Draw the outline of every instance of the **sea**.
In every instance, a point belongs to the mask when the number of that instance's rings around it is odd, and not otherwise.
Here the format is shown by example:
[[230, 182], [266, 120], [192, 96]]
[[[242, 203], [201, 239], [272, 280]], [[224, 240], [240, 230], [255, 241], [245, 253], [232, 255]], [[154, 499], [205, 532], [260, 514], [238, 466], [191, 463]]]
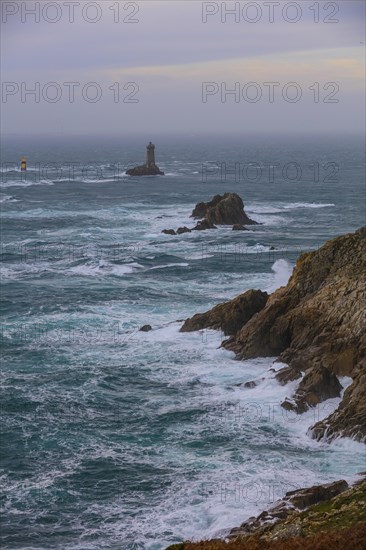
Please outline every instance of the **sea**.
[[[1, 170], [2, 344], [1, 381], [1, 533], [3, 549], [82, 549], [161, 550], [178, 541], [225, 537], [230, 529], [265, 509], [290, 490], [339, 479], [354, 480], [366, 467], [365, 445], [345, 438], [331, 443], [314, 441], [307, 432], [310, 425], [334, 411], [340, 399], [329, 400], [299, 417], [282, 409], [279, 403], [296, 388], [296, 382], [283, 387], [274, 381], [274, 371], [282, 367], [275, 357], [241, 361], [219, 346], [225, 336], [219, 331], [179, 332], [183, 320], [252, 288], [272, 291], [286, 283], [300, 254], [316, 249], [329, 239], [354, 230], [365, 224], [365, 155], [363, 138], [356, 136], [285, 136], [215, 135], [97, 136], [10, 136], [3, 145]], [[230, 225], [178, 235], [165, 235], [161, 230], [196, 224], [190, 216], [196, 203], [226, 192], [236, 192], [243, 198], [246, 214], [259, 223], [245, 231], [233, 231]], [[146, 146], [151, 139], [156, 145], [156, 161], [166, 176], [133, 178], [125, 175], [126, 169], [145, 162]], [[20, 172], [20, 159], [27, 156], [27, 172]], [[242, 385], [252, 379], [259, 383], [251, 390]], [[346, 377], [339, 379], [345, 389], [352, 381]], [[152, 325], [148, 332], [138, 330], [145, 325]]]

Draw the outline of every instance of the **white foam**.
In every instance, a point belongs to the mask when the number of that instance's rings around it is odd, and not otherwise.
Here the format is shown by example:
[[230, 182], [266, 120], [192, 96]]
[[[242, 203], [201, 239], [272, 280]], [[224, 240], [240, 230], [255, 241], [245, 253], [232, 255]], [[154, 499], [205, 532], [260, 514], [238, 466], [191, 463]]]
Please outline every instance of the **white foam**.
[[289, 209], [307, 209], [305, 208], [315, 209], [322, 208], [333, 207], [336, 205], [333, 203], [302, 203], [298, 202], [300, 203], [291, 203], [283, 205], [284, 210]]
[[283, 259], [279, 259], [275, 261], [271, 268], [274, 274], [274, 280], [270, 287], [266, 288], [267, 292], [273, 292], [279, 288], [287, 285], [289, 279], [292, 273], [293, 268], [287, 260]]
[[291, 223], [291, 221], [289, 218], [285, 218], [282, 216], [278, 215], [250, 212], [252, 211], [248, 208], [247, 212], [252, 219], [258, 223], [267, 226], [276, 226], [283, 225]]
[[292, 203], [276, 202], [274, 203], [254, 203], [246, 205], [246, 210], [251, 217], [256, 221], [264, 224], [265, 225], [275, 226], [279, 225], [288, 224], [293, 221], [289, 218], [280, 215], [298, 209], [319, 209], [323, 208], [334, 207], [335, 203], [314, 203], [300, 202]]
[[7, 194], [0, 193], [0, 203], [11, 202], [19, 202], [18, 199], [16, 199], [10, 195], [5, 195]]
[[274, 203], [253, 203], [246, 206], [246, 211], [256, 214], [280, 214], [287, 210], [302, 209], [314, 209], [332, 207], [336, 205], [333, 203], [311, 203], [303, 202], [289, 203], [278, 202]]
[[109, 275], [122, 276], [133, 273], [137, 269], [143, 269], [143, 266], [135, 262], [120, 265], [110, 264], [107, 262], [100, 261], [98, 265], [82, 265], [71, 267], [68, 271], [75, 274], [88, 277], [97, 277]]
[[166, 264], [158, 266], [153, 266], [155, 267], [148, 268], [148, 271], [162, 269], [174, 267], [187, 267], [190, 265], [187, 263], [169, 263], [171, 264]]
[[283, 209], [279, 207], [266, 204], [251, 204], [244, 208], [248, 211], [248, 212], [256, 214], [274, 214], [283, 212]]
[[[116, 465], [137, 463], [162, 473], [162, 485], [156, 494], [139, 501], [136, 508], [136, 494], [125, 493], [119, 498], [92, 503], [92, 509], [109, 521], [101, 521], [93, 536], [100, 548], [107, 539], [109, 546], [128, 547], [133, 544], [152, 550], [162, 550], [172, 543], [188, 539], [199, 540], [221, 536], [230, 528], [239, 525], [250, 516], [259, 513], [289, 490], [341, 478], [351, 479], [364, 454], [357, 447], [320, 444], [305, 435], [315, 410], [297, 417], [297, 422], [280, 405], [281, 401], [295, 391], [298, 381], [280, 387], [269, 368], [273, 367], [277, 370], [284, 365], [267, 358], [236, 362], [232, 353], [218, 347], [223, 337], [219, 331], [205, 330], [194, 333], [179, 333], [181, 322], [166, 323], [167, 313], [160, 315], [165, 324], [156, 329], [158, 314], [136, 308], [133, 313], [134, 322], [153, 324], [152, 332], [134, 332], [133, 341], [127, 341], [128, 369], [132, 366], [141, 369], [152, 385], [140, 389], [136, 386], [136, 401], [142, 397], [144, 405], [157, 420], [176, 413], [190, 414], [194, 410], [208, 412], [186, 423], [177, 421], [166, 425], [164, 433], [165, 443], [153, 443], [145, 448], [133, 447], [120, 438], [110, 441], [106, 437], [79, 447], [67, 464], [65, 460], [32, 477], [39, 487], [52, 487], [53, 481], [78, 470], [84, 461], [105, 458], [116, 461]], [[115, 349], [99, 350], [100, 365], [87, 373], [94, 392], [105, 379], [106, 356], [120, 366], [123, 353], [118, 345]], [[123, 318], [129, 309], [117, 303], [91, 307], [84, 316], [84, 321], [93, 320], [95, 312], [102, 317]], [[86, 542], [88, 524], [83, 514], [91, 514], [89, 508], [80, 510], [77, 520], [82, 522], [83, 541], [64, 544], [65, 548], [94, 548]], [[252, 391], [234, 384], [263, 377], [262, 381]], [[54, 316], [54, 321], [68, 319], [68, 312]], [[169, 389], [163, 393], [154, 390], [154, 383]], [[88, 357], [95, 360], [97, 352], [94, 344]], [[47, 398], [52, 401], [54, 397], [50, 388]], [[50, 424], [57, 430], [57, 423], [50, 418]], [[342, 383], [349, 384], [349, 379], [341, 379]], [[170, 316], [174, 319], [175, 312], [170, 310]]]
[[50, 180], [43, 179], [41, 180], [32, 182], [32, 181], [26, 182], [28, 181], [11, 180], [6, 182], [2, 181], [0, 184], [0, 188], [19, 187], [25, 187], [36, 186], [47, 185], [51, 186], [54, 185], [54, 182]]
[[83, 178], [75, 181], [79, 181], [81, 183], [105, 183], [118, 182], [118, 178], [104, 178], [100, 179], [94, 178], [96, 179], [90, 178]]

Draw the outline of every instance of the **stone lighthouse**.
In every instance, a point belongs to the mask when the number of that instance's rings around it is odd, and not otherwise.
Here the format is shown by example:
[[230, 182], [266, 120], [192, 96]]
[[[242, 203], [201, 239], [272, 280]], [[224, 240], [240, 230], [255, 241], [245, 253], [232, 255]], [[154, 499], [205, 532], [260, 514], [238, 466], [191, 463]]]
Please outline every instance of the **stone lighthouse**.
[[160, 175], [164, 175], [164, 174], [155, 163], [155, 145], [150, 141], [146, 148], [146, 163], [140, 166], [135, 167], [126, 171], [126, 174], [132, 176], [137, 176]]
[[147, 149], [146, 164], [149, 167], [155, 165], [155, 145], [150, 141], [146, 149]]

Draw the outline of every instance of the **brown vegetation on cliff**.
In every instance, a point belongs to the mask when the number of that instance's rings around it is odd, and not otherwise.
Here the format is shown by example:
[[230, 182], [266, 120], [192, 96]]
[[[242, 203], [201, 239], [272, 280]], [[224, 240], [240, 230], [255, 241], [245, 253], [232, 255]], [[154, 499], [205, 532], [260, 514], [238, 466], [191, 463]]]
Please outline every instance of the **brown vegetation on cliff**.
[[256, 537], [252, 537], [245, 541], [230, 541], [228, 544], [221, 540], [211, 541], [205, 541], [197, 543], [185, 543], [172, 546], [170, 550], [365, 550], [366, 532], [366, 523], [333, 532], [327, 532], [307, 537], [291, 537], [285, 540], [275, 541], [265, 541]]

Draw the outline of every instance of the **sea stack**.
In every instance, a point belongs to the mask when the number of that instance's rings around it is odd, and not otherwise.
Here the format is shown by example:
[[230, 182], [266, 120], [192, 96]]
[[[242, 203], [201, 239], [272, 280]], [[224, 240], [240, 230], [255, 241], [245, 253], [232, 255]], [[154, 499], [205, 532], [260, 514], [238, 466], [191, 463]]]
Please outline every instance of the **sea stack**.
[[147, 147], [146, 159], [146, 163], [140, 166], [135, 167], [126, 171], [127, 175], [134, 176], [141, 176], [160, 175], [164, 175], [164, 174], [155, 163], [155, 145], [150, 141]]

